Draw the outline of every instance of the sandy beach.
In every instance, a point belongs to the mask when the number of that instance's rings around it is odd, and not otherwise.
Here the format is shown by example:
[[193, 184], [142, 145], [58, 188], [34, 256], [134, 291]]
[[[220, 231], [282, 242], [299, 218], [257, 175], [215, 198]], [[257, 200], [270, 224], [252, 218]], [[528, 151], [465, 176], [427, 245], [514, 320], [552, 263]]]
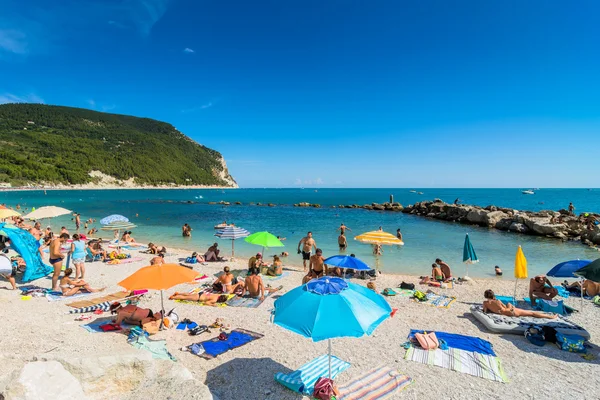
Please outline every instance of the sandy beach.
[[[568, 399], [597, 398], [593, 391], [600, 387], [600, 378], [597, 373], [599, 360], [586, 361], [578, 354], [564, 352], [550, 344], [537, 348], [520, 335], [500, 335], [488, 332], [471, 315], [469, 309], [472, 304], [481, 303], [484, 289], [492, 288], [496, 293], [510, 295], [515, 287], [513, 282], [479, 279], [473, 282], [435, 291], [458, 298], [447, 310], [413, 302], [407, 297], [396, 296], [387, 298], [392, 307], [400, 309], [395, 316], [383, 322], [372, 336], [358, 339], [338, 339], [333, 341], [333, 354], [351, 363], [351, 367], [337, 377], [336, 382], [341, 384], [376, 366], [389, 366], [414, 379], [413, 384], [392, 398], [440, 397], [458, 399], [487, 398], [555, 398]], [[274, 299], [269, 297], [257, 308], [210, 307], [176, 303], [165, 299], [165, 309], [175, 308], [180, 317], [209, 325], [218, 317], [233, 328], [241, 328], [263, 334], [262, 338], [207, 361], [180, 348], [216, 336], [219, 330], [190, 337], [186, 332], [174, 329], [158, 332], [152, 339], [166, 339], [168, 351], [178, 359], [177, 366], [187, 368], [195, 380], [206, 384], [212, 393], [220, 399], [293, 399], [308, 398], [292, 392], [274, 381], [273, 376], [276, 372], [289, 372], [328, 350], [326, 342], [315, 343], [271, 323], [270, 316]], [[2, 343], [0, 370], [0, 389], [7, 385], [9, 376], [30, 361], [57, 360], [76, 375], [78, 363], [102, 364], [102, 358], [135, 356], [145, 352], [134, 348], [127, 343], [125, 335], [117, 333], [89, 333], [78, 326], [88, 323], [75, 321], [76, 315], [67, 314], [69, 301], [48, 302], [45, 297], [22, 300], [19, 291], [0, 290], [0, 302], [4, 311], [0, 332]], [[503, 364], [510, 383], [499, 383], [441, 368], [404, 360], [405, 350], [402, 346], [411, 328], [441, 331], [475, 336], [490, 341]], [[133, 374], [137, 368], [105, 371], [108, 376], [81, 384], [90, 399], [110, 398], [141, 399], [151, 394], [156, 398], [207, 398], [207, 393], [190, 392], [190, 383], [157, 387], [148, 378]], [[106, 294], [121, 290], [115, 284], [149, 262], [150, 255], [133, 253], [144, 261], [119, 265], [108, 265], [101, 262], [86, 263], [86, 280], [94, 287], [107, 287]], [[586, 328], [591, 334], [592, 353], [598, 357], [598, 338], [600, 334], [600, 309], [587, 300], [583, 310], [570, 319]], [[284, 278], [270, 283], [274, 286], [283, 285], [282, 294], [299, 285], [303, 275], [301, 268], [283, 263], [289, 273]], [[194, 269], [212, 277], [227, 264], [233, 269], [245, 269], [246, 260], [198, 265]], [[376, 281], [377, 288], [395, 287], [402, 281], [417, 283], [418, 277], [399, 275], [379, 275]], [[159, 310], [161, 294], [152, 291], [143, 297], [140, 306]], [[168, 292], [188, 291], [199, 284], [177, 286]], [[526, 296], [526, 281], [519, 282], [518, 297]], [[579, 310], [579, 299], [569, 298], [564, 302]], [[33, 283], [45, 287], [50, 287], [50, 279], [41, 279]], [[173, 262], [187, 254], [175, 254], [168, 257], [167, 262]], [[154, 361], [158, 365], [167, 368], [171, 361]], [[8, 289], [8, 283], [2, 283], [2, 289]], [[366, 281], [352, 280], [365, 286]], [[106, 386], [99, 391], [100, 381]]]

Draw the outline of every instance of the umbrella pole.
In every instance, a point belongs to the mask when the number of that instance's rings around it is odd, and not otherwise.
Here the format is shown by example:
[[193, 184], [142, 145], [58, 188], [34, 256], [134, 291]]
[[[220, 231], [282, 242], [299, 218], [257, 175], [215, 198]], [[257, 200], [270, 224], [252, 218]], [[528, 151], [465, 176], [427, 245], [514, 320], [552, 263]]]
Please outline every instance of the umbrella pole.
[[[516, 295], [517, 287], [518, 279], [515, 279], [515, 286], [513, 299], [515, 305], [516, 303]], [[530, 300], [531, 302], [531, 299]]]
[[331, 339], [328, 339], [328, 351], [329, 355], [328, 359], [329, 363], [329, 379], [331, 379]]
[[234, 257], [234, 241], [233, 239], [231, 240], [232, 244], [232, 260]]
[[580, 284], [581, 302], [581, 311], [583, 314], [584, 300], [584, 296], [583, 291], [584, 291], [583, 287], [584, 279], [580, 278]]
[[163, 290], [160, 291], [161, 295], [161, 319], [160, 330], [164, 329], [163, 328], [165, 315], [164, 303], [163, 296]]

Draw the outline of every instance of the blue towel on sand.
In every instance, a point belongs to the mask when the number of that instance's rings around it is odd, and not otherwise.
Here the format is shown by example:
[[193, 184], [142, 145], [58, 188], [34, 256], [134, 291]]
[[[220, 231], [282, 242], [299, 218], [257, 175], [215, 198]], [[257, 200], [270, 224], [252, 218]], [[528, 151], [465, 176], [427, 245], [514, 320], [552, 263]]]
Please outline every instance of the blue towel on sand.
[[[486, 355], [497, 356], [493, 350], [491, 343], [485, 340], [476, 337], [435, 331], [427, 331], [428, 333], [435, 332], [436, 337], [440, 340], [444, 340], [447, 344], [448, 347], [467, 351], [480, 353]], [[414, 338], [415, 333], [422, 333], [425, 331], [412, 329], [409, 334], [408, 338], [410, 339]]]
[[237, 331], [232, 331], [229, 335], [227, 340], [222, 340], [201, 342], [206, 353], [211, 356], [214, 357], [235, 348], [246, 344], [254, 340], [255, 338], [248, 334]]

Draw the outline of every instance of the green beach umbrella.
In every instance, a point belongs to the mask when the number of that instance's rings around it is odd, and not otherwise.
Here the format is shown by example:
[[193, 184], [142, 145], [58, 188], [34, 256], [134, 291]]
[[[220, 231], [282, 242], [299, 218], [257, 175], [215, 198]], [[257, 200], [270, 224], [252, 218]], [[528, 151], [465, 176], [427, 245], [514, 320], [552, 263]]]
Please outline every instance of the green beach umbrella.
[[596, 282], [600, 282], [600, 259], [597, 259], [584, 267], [578, 270], [573, 273], [574, 275]]
[[465, 239], [463, 251], [463, 261], [466, 265], [466, 273], [465, 278], [469, 277], [468, 276], [468, 265], [471, 264], [479, 262], [479, 260], [471, 243], [468, 233], [467, 232]]
[[264, 248], [275, 247], [283, 247], [284, 245], [277, 237], [266, 231], [261, 232], [257, 232], [246, 237], [244, 240], [249, 243], [263, 247], [263, 254], [264, 252]]

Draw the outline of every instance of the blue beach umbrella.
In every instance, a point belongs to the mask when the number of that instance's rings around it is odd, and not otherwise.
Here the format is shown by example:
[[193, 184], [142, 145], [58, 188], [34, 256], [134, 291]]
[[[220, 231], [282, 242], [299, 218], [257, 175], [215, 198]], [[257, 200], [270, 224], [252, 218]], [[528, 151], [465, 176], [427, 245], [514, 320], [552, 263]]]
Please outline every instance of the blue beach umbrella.
[[471, 243], [468, 233], [467, 232], [465, 239], [463, 250], [463, 261], [466, 265], [466, 273], [465, 277], [468, 277], [468, 265], [471, 264], [479, 262], [479, 260]]
[[311, 281], [290, 291], [279, 298], [274, 302], [273, 322], [282, 327], [316, 341], [328, 340], [329, 372], [331, 377], [331, 339], [341, 337], [360, 337], [371, 334], [383, 321], [389, 317], [392, 309], [385, 299], [375, 292], [363, 286], [345, 281], [341, 278], [331, 277], [322, 277]]
[[221, 239], [227, 239], [231, 240], [232, 246], [232, 257], [234, 257], [234, 240], [241, 238], [244, 238], [250, 235], [250, 232], [242, 228], [234, 226], [228, 226], [223, 229], [216, 232], [214, 236], [218, 237]]
[[357, 271], [367, 271], [371, 269], [367, 264], [358, 258], [344, 255], [336, 255], [328, 258], [324, 260], [324, 264], [338, 267], [344, 269], [353, 269]]
[[592, 262], [589, 260], [572, 260], [563, 262], [553, 267], [546, 275], [552, 277], [561, 278], [559, 277], [568, 278], [575, 278], [577, 277], [574, 272], [586, 266]]
[[129, 222], [128, 218], [121, 215], [115, 214], [108, 216], [100, 220], [101, 225], [107, 225], [116, 222]]

